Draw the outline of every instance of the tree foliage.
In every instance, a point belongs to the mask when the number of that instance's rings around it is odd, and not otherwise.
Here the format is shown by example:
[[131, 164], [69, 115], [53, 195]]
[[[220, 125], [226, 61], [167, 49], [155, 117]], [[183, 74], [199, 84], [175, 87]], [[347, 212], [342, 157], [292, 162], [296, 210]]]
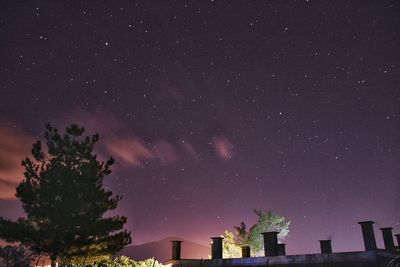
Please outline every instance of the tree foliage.
[[241, 247], [237, 242], [237, 240], [234, 233], [226, 230], [224, 233], [223, 238], [223, 257], [226, 258], [241, 258]]
[[249, 246], [252, 256], [264, 256], [264, 248], [262, 232], [275, 231], [279, 232], [278, 238], [281, 242], [288, 235], [290, 222], [283, 217], [276, 214], [271, 211], [264, 212], [260, 210], [254, 210], [254, 212], [258, 218], [256, 223], [248, 231], [245, 223], [241, 222], [239, 226], [234, 226], [234, 232], [225, 231], [223, 243], [223, 249], [224, 257], [241, 257], [241, 246]]
[[0, 247], [0, 266], [7, 267], [29, 267], [31, 262], [36, 259], [37, 255], [31, 252], [26, 248], [22, 246], [11, 246], [9, 245], [4, 247]]
[[100, 262], [105, 260], [109, 260], [112, 255], [110, 254], [103, 254], [101, 255], [89, 255], [81, 256], [83, 255], [75, 256], [68, 256], [60, 257], [59, 262], [62, 266], [71, 266], [90, 265], [96, 262]]
[[83, 137], [84, 129], [74, 125], [67, 127], [65, 134], [61, 135], [56, 128], [46, 124], [46, 129], [44, 137], [47, 147], [47, 151], [43, 150], [40, 140], [32, 146], [32, 158], [25, 158], [21, 163], [25, 167], [24, 180], [18, 185], [16, 195], [20, 200], [27, 216], [16, 221], [6, 220], [0, 217], [0, 237], [11, 242], [18, 241], [27, 246], [33, 251], [50, 256], [53, 265], [56, 258], [86, 255], [98, 255], [116, 252], [131, 241], [129, 232], [122, 229], [127, 219], [121, 216], [103, 217], [106, 211], [115, 209], [121, 198], [117, 196], [112, 196], [112, 192], [103, 188], [103, 178], [111, 173], [112, 157], [106, 162], [99, 161], [93, 151], [94, 146], [99, 140], [99, 134]]
[[168, 267], [171, 265], [165, 265], [157, 261], [156, 259], [152, 258], [141, 261], [137, 261], [130, 259], [131, 258], [124, 256], [120, 256], [122, 257], [111, 259], [113, 258], [107, 257], [100, 260], [97, 260], [89, 264], [75, 263], [73, 263], [65, 265], [67, 267]]

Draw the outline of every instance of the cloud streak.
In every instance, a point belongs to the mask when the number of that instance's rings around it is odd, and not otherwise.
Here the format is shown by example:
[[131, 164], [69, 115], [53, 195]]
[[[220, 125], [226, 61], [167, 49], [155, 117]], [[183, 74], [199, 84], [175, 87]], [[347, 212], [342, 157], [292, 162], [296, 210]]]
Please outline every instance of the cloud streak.
[[[183, 139], [175, 143], [163, 139], [159, 139], [151, 142], [144, 142], [127, 123], [122, 120], [116, 118], [109, 113], [100, 112], [90, 113], [86, 111], [80, 110], [64, 119], [64, 125], [68, 125], [72, 123], [77, 123], [81, 125], [85, 125], [88, 133], [100, 133], [101, 139], [101, 143], [105, 148], [101, 153], [102, 155], [115, 157], [121, 163], [127, 167], [132, 166], [144, 167], [144, 162], [153, 161], [158, 161], [163, 165], [174, 163], [186, 154], [190, 154], [192, 159], [198, 159], [202, 156], [197, 152], [192, 143]], [[213, 147], [217, 157], [223, 160], [230, 160], [233, 156], [233, 145], [227, 137], [223, 135], [217, 135], [212, 137], [210, 143]]]
[[12, 123], [3, 119], [0, 119], [0, 199], [15, 199], [15, 188], [24, 178], [23, 174], [24, 170], [21, 164], [23, 158], [29, 155], [31, 145], [33, 141], [32, 137], [24, 133], [13, 125]]
[[177, 154], [175, 147], [169, 143], [165, 141], [157, 141], [153, 146], [153, 150], [154, 154], [161, 162], [163, 164], [171, 163], [177, 160], [178, 157]]
[[161, 139], [154, 142], [146, 142], [134, 133], [136, 132], [124, 122], [115, 118], [107, 113], [101, 113], [97, 112], [96, 114], [80, 111], [79, 114], [70, 115], [64, 120], [66, 125], [73, 123], [77, 123], [81, 125], [85, 125], [89, 133], [100, 132], [101, 140], [100, 144], [105, 148], [99, 152], [104, 156], [112, 156], [120, 163], [126, 166], [136, 166], [143, 167], [145, 161], [154, 161], [158, 160], [163, 165], [175, 162], [178, 158], [178, 151], [175, 145], [171, 143]]
[[[132, 128], [125, 122], [116, 119], [107, 113], [91, 113], [84, 111], [78, 111], [73, 114], [60, 119], [61, 123], [56, 125], [63, 133], [65, 126], [75, 123], [79, 125], [84, 125], [86, 129], [86, 134], [99, 133], [101, 137], [101, 141], [97, 147], [96, 152], [102, 160], [106, 159], [111, 156], [117, 160], [118, 165], [125, 167], [144, 167], [149, 162], [158, 162], [162, 165], [172, 164], [177, 161], [188, 156], [192, 160], [200, 159], [201, 155], [197, 152], [193, 145], [187, 140], [172, 142], [163, 139], [159, 139], [152, 142], [146, 142], [136, 134]], [[33, 142], [35, 141], [33, 137], [14, 127], [13, 123], [0, 118], [0, 199], [15, 199], [15, 187], [24, 179], [23, 174], [24, 170], [21, 164], [21, 160], [25, 157], [30, 155], [30, 149]], [[227, 137], [221, 135], [212, 137], [210, 144], [213, 146], [216, 156], [223, 160], [228, 160], [232, 158], [233, 152], [233, 146]]]
[[190, 155], [195, 159], [199, 159], [200, 157], [200, 156], [196, 151], [191, 143], [185, 140], [183, 140], [180, 142], [182, 150], [185, 152]]
[[135, 166], [143, 166], [142, 163], [143, 160], [151, 160], [155, 158], [154, 154], [139, 138], [133, 137], [129, 137], [127, 138], [120, 138], [112, 140], [106, 142], [106, 146], [108, 149], [111, 155], [117, 159], [122, 160], [126, 162]]
[[226, 137], [222, 136], [215, 136], [212, 138], [212, 142], [211, 142], [214, 148], [216, 155], [220, 158], [224, 160], [228, 160], [232, 158], [233, 154], [233, 146], [229, 140]]

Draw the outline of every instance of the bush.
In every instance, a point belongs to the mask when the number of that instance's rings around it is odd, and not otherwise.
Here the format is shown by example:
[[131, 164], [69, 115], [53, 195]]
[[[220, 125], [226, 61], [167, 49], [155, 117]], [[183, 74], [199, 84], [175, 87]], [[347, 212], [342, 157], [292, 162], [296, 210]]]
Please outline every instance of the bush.
[[122, 257], [112, 259], [110, 258], [99, 260], [87, 265], [81, 264], [68, 264], [63, 266], [70, 267], [169, 267], [169, 265], [165, 265], [152, 258], [141, 261], [137, 261], [133, 260], [128, 257], [124, 256], [120, 256]]

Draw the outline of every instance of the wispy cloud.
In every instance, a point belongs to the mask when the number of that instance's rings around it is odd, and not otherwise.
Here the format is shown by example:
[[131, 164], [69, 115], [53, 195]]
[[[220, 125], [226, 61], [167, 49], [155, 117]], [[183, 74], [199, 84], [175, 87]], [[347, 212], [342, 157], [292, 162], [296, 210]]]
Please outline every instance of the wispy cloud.
[[222, 136], [215, 136], [212, 138], [212, 142], [211, 142], [214, 148], [216, 155], [222, 159], [227, 160], [231, 159], [233, 155], [233, 146], [229, 140], [226, 137]]
[[193, 158], [198, 159], [200, 158], [200, 156], [196, 150], [195, 150], [193, 146], [189, 141], [183, 140], [180, 143], [183, 151], [187, 153], [193, 157]]
[[184, 101], [185, 99], [185, 98], [181, 90], [175, 86], [167, 85], [159, 89], [157, 94], [156, 96], [160, 99], [165, 100], [180, 101]]
[[15, 188], [24, 178], [23, 174], [24, 170], [21, 164], [22, 159], [30, 154], [30, 148], [33, 141], [32, 137], [24, 133], [13, 125], [12, 123], [4, 119], [0, 119], [0, 199], [11, 199], [15, 198]]
[[158, 141], [154, 143], [153, 148], [154, 153], [156, 157], [160, 160], [162, 164], [170, 163], [176, 161], [178, 157], [177, 154], [176, 149], [169, 143], [165, 141]]
[[[111, 156], [117, 159], [118, 161], [126, 166], [143, 166], [144, 161], [159, 161], [162, 165], [170, 164], [177, 161], [186, 154], [190, 154], [194, 160], [202, 157], [199, 154], [188, 140], [184, 140], [172, 142], [162, 139], [150, 142], [146, 142], [134, 132], [136, 130], [124, 121], [116, 118], [108, 113], [91, 113], [84, 111], [79, 111], [77, 114], [68, 116], [66, 125], [72, 123], [77, 123], [81, 125], [85, 125], [87, 129], [87, 133], [99, 132], [101, 136], [101, 143], [105, 149], [100, 152], [106, 156]], [[218, 135], [211, 138], [211, 143], [217, 157], [223, 160], [228, 160], [232, 158], [233, 154], [233, 145], [225, 135]]]
[[178, 159], [178, 152], [174, 144], [161, 139], [151, 143], [144, 142], [127, 123], [108, 114], [104, 113], [89, 113], [81, 110], [78, 114], [68, 116], [65, 121], [69, 123], [77, 123], [81, 125], [85, 125], [88, 130], [88, 133], [92, 133], [96, 132], [100, 133], [101, 139], [101, 143], [104, 148], [101, 152], [105, 156], [112, 156], [120, 163], [126, 166], [144, 166], [144, 161], [158, 160], [163, 164], [172, 163]]
[[[164, 165], [171, 164], [190, 155], [192, 159], [200, 159], [200, 155], [188, 140], [184, 140], [173, 142], [161, 139], [151, 142], [146, 142], [135, 133], [134, 129], [125, 122], [107, 113], [92, 113], [81, 110], [67, 116], [60, 120], [56, 125], [63, 133], [65, 126], [72, 124], [84, 125], [86, 129], [86, 134], [96, 133], [100, 133], [101, 141], [97, 147], [97, 152], [102, 159], [106, 159], [111, 156], [115, 158], [123, 167], [143, 167], [145, 162], [158, 162]], [[33, 137], [23, 132], [14, 126], [11, 122], [0, 118], [0, 199], [11, 199], [15, 198], [15, 187], [22, 181], [24, 169], [21, 165], [21, 161], [24, 157], [29, 156], [32, 143], [35, 141]], [[211, 145], [213, 146], [216, 156], [223, 160], [228, 160], [232, 158], [233, 154], [233, 146], [227, 137], [220, 135], [211, 138]]]
[[106, 146], [112, 156], [118, 160], [122, 160], [126, 162], [135, 166], [143, 166], [141, 161], [145, 160], [154, 159], [155, 157], [153, 151], [146, 146], [143, 141], [138, 138], [134, 137], [127, 137], [125, 138], [117, 138], [106, 141]]

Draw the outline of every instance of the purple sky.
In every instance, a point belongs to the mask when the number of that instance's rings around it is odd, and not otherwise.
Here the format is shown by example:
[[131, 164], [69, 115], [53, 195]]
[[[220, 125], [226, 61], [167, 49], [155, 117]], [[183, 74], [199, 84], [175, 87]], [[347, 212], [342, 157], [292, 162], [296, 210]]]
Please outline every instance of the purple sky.
[[378, 227], [391, 226], [400, 234], [400, 164], [400, 53], [400, 3], [396, 1], [214, 1], [9, 1], [0, 4], [0, 207], [0, 216], [14, 218], [22, 214], [14, 193], [15, 187], [22, 178], [21, 159], [29, 153], [31, 144], [42, 136], [45, 122], [49, 122], [59, 127], [74, 123], [86, 126], [88, 133], [100, 132], [101, 138], [97, 151], [103, 159], [113, 155], [117, 162], [105, 183], [123, 198], [117, 212], [128, 216], [127, 228], [133, 231], [133, 243], [143, 243], [171, 235], [207, 244], [210, 238], [244, 221], [250, 224], [255, 222], [254, 208], [274, 211], [292, 221], [289, 236], [285, 241], [289, 253], [319, 252], [319, 239], [332, 238], [333, 251], [362, 250], [363, 246], [358, 220], [374, 220], [378, 246], [382, 243]]

